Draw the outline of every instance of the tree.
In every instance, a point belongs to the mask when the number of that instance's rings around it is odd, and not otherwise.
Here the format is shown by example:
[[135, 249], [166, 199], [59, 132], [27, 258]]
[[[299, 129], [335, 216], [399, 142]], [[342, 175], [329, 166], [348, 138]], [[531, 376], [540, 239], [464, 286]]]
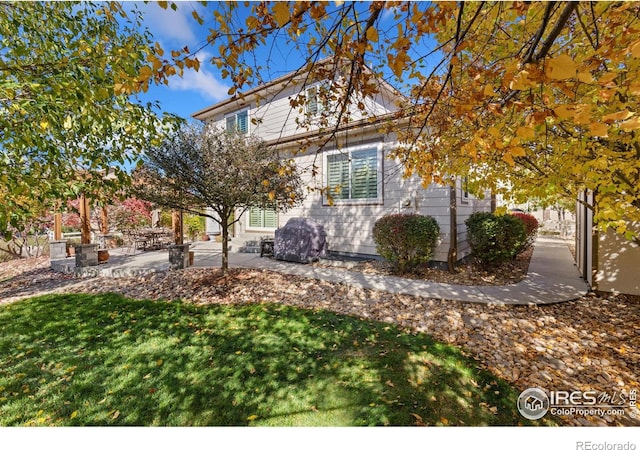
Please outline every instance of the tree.
[[[0, 205], [0, 233], [6, 233], [9, 225], [18, 226], [34, 215], [33, 200], [41, 207], [55, 208], [57, 201], [76, 197], [81, 190], [110, 197], [110, 193], [128, 181], [125, 165], [136, 163], [141, 148], [150, 141], [156, 141], [170, 121], [155, 114], [155, 105], [138, 103], [131, 95], [145, 90], [154, 79], [146, 63], [153, 44], [148, 33], [141, 31], [141, 14], [135, 11], [126, 12], [118, 1], [98, 4], [69, 2], [7, 2], [0, 4], [0, 39], [3, 50], [0, 54], [0, 189], [4, 201]], [[102, 175], [115, 165], [116, 179], [105, 183]]]
[[[273, 63], [269, 49], [277, 48], [276, 39], [286, 38], [290, 50], [304, 62], [296, 69], [307, 72], [307, 80], [330, 79], [333, 87], [320, 92], [329, 106], [322, 114], [338, 119], [324, 124], [337, 129], [349, 122], [350, 105], [364, 109], [363, 96], [378, 94], [383, 79], [407, 95], [397, 114], [381, 132], [398, 131], [404, 144], [389, 156], [403, 160], [407, 175], [417, 174], [427, 183], [449, 181], [448, 175], [467, 175], [470, 189], [477, 193], [487, 189], [515, 197], [532, 196], [553, 202], [561, 197], [575, 199], [579, 190], [588, 189], [598, 194], [595, 218], [603, 228], [610, 226], [631, 236], [626, 224], [640, 219], [640, 110], [637, 99], [640, 94], [640, 4], [628, 2], [374, 2], [369, 3], [281, 2], [256, 2], [244, 6], [234, 2], [216, 4], [212, 20], [207, 20], [211, 60], [233, 84], [228, 94], [241, 97], [243, 90], [273, 77], [269, 67], [280, 66]], [[194, 53], [175, 51], [176, 58], [192, 58]], [[291, 98], [292, 107], [300, 107], [302, 98]], [[194, 13], [195, 19], [202, 23], [204, 19]]]
[[220, 225], [222, 236], [222, 269], [225, 274], [228, 270], [228, 248], [229, 228], [251, 207], [269, 208], [284, 211], [302, 200], [301, 180], [291, 160], [282, 159], [275, 147], [267, 147], [257, 137], [234, 134], [221, 130], [194, 126], [185, 127], [170, 135], [158, 146], [149, 148], [145, 155], [143, 164], [137, 171], [132, 189], [136, 196], [163, 207], [180, 210], [212, 219]]

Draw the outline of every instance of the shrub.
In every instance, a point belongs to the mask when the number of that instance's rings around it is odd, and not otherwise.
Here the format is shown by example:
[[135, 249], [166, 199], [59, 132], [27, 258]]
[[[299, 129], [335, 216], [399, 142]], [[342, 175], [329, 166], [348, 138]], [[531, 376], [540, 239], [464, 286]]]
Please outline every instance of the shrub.
[[379, 254], [394, 266], [395, 270], [402, 273], [415, 269], [418, 265], [427, 262], [431, 259], [439, 234], [439, 227], [434, 217], [411, 214], [393, 214], [382, 217], [376, 222], [373, 229], [373, 236]]
[[535, 241], [538, 232], [539, 224], [536, 218], [529, 214], [522, 212], [512, 212], [511, 215], [520, 219], [523, 223], [525, 227], [525, 231], [527, 238], [524, 248], [520, 249], [523, 251], [532, 246]]
[[523, 221], [512, 215], [499, 216], [486, 212], [475, 212], [465, 222], [467, 229], [467, 238], [472, 250], [472, 254], [478, 263], [490, 267], [495, 267], [503, 264], [511, 260], [526, 247], [527, 237]]

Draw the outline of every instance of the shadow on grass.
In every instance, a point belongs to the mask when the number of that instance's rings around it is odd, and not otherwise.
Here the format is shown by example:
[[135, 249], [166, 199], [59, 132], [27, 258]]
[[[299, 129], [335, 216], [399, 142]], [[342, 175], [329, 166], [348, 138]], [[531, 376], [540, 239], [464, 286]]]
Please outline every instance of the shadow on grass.
[[316, 426], [447, 424], [453, 425], [528, 424], [515, 409], [517, 394], [509, 385], [476, 368], [475, 362], [462, 356], [456, 348], [435, 342], [425, 335], [409, 335], [392, 326], [322, 311], [311, 311], [276, 305], [222, 306], [199, 307], [176, 302], [133, 301], [115, 294], [96, 295], [59, 295], [30, 299], [0, 308], [0, 425], [133, 425], [194, 426], [240, 425]]

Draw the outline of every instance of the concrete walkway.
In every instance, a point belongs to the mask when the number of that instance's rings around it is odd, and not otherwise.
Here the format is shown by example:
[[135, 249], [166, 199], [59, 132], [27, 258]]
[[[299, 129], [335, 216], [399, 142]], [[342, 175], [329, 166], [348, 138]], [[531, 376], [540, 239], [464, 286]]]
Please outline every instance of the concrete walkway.
[[[392, 293], [468, 302], [523, 305], [530, 304], [550, 304], [575, 299], [588, 292], [588, 286], [580, 277], [567, 245], [559, 238], [539, 237], [536, 242], [528, 273], [524, 280], [516, 284], [503, 286], [466, 286], [407, 279], [402, 277], [367, 274], [342, 268], [332, 268], [278, 261], [271, 258], [261, 258], [258, 254], [230, 253], [230, 267], [236, 267], [271, 270], [283, 273]], [[84, 269], [84, 274], [91, 276], [128, 276], [167, 270], [169, 266], [167, 250], [140, 253], [129, 255], [119, 250], [111, 250], [109, 263], [93, 268]], [[194, 253], [194, 268], [219, 267], [221, 263], [221, 244], [212, 242], [195, 242], [190, 248]], [[57, 271], [74, 272], [74, 259], [69, 258], [52, 262], [52, 267]]]

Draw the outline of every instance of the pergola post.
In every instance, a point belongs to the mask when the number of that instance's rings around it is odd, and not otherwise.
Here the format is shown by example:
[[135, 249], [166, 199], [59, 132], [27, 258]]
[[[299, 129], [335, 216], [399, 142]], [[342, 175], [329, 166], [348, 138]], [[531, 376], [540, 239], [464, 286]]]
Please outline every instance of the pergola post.
[[101, 209], [101, 233], [104, 235], [108, 234], [109, 230], [108, 219], [108, 215], [107, 206], [103, 206]]
[[80, 210], [81, 232], [81, 244], [91, 244], [90, 225], [90, 212], [89, 201], [84, 192], [80, 196]]
[[182, 211], [172, 211], [172, 227], [174, 235], [174, 241], [177, 246], [183, 244], [183, 215]]
[[61, 213], [55, 213], [54, 216], [54, 240], [59, 242], [62, 238], [62, 217]]

